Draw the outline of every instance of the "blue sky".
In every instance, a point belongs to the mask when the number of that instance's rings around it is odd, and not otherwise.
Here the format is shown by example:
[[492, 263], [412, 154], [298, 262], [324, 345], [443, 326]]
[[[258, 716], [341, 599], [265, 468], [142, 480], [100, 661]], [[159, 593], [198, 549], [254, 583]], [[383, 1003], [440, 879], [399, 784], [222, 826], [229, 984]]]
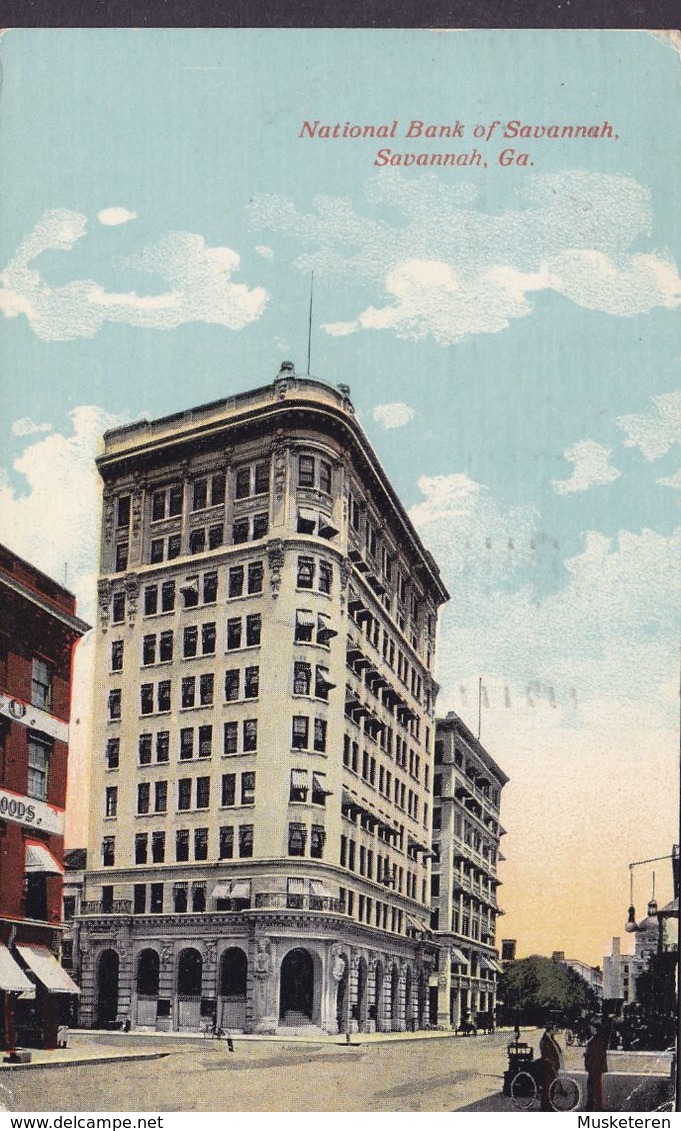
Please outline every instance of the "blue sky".
[[[76, 588], [84, 615], [91, 615], [97, 493], [91, 465], [99, 433], [112, 421], [166, 413], [270, 381], [285, 357], [305, 370], [310, 273], [315, 273], [312, 373], [350, 386], [363, 427], [441, 566], [453, 596], [443, 619], [440, 650], [441, 710], [455, 709], [476, 726], [478, 677], [485, 687], [482, 737], [508, 773], [504, 934], [517, 935], [521, 949], [567, 949], [596, 961], [627, 907], [627, 861], [667, 851], [675, 834], [676, 804], [669, 787], [676, 775], [679, 441], [678, 112], [678, 57], [669, 42], [645, 32], [14, 30], [3, 35], [0, 297], [2, 383], [0, 514], [5, 542]], [[557, 887], [549, 915], [538, 916], [529, 898], [547, 840], [569, 899], [575, 874], [589, 876], [578, 927]], [[373, 159], [386, 144], [396, 152], [482, 152], [488, 167], [377, 168]], [[617, 138], [503, 141], [503, 122], [537, 125], [612, 125]], [[303, 120], [377, 125], [399, 121], [395, 140], [300, 138]], [[427, 142], [404, 137], [410, 120], [464, 126], [464, 138]], [[501, 167], [498, 154], [511, 146], [532, 164]], [[473, 129], [499, 121], [490, 142], [476, 140]]]

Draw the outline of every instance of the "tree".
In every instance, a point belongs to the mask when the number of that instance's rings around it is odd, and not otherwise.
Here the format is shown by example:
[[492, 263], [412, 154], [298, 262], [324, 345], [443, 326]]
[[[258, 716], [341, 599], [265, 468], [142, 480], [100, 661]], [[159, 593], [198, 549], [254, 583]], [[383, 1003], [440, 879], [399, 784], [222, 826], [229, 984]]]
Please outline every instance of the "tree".
[[503, 1022], [509, 1024], [544, 1025], [551, 1016], [573, 1026], [584, 1013], [593, 1013], [597, 1011], [597, 1001], [596, 994], [586, 981], [568, 965], [537, 955], [507, 963], [498, 982], [498, 1000], [503, 1003]]

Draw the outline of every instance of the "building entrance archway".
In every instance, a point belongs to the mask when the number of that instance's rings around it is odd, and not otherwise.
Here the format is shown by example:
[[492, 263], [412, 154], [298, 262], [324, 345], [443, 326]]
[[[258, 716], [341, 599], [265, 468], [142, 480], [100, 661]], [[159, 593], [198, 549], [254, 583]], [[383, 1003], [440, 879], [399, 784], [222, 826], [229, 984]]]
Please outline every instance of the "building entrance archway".
[[248, 961], [245, 953], [240, 947], [230, 947], [221, 955], [219, 988], [220, 996], [220, 1026], [225, 1029], [241, 1029], [245, 1028], [246, 1014]]
[[108, 1027], [116, 1022], [118, 1013], [118, 1001], [120, 960], [117, 952], [111, 949], [107, 949], [102, 954], [98, 965], [97, 978], [97, 1025], [104, 1027]]
[[291, 1024], [311, 1022], [313, 1018], [314, 998], [314, 964], [310, 952], [304, 948], [297, 947], [287, 953], [282, 961], [280, 977], [280, 999], [279, 1020], [285, 1024]]

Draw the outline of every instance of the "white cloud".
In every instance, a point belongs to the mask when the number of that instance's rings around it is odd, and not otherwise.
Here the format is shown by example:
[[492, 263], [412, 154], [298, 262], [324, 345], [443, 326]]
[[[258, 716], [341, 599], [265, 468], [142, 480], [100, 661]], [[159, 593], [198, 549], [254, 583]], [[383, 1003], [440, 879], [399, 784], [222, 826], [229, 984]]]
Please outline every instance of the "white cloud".
[[560, 174], [529, 177], [520, 190], [525, 198], [517, 209], [486, 214], [471, 186], [450, 185], [428, 175], [411, 182], [398, 173], [384, 175], [370, 183], [368, 202], [387, 214], [402, 213], [394, 224], [358, 213], [350, 199], [325, 197], [314, 200], [312, 213], [300, 213], [291, 200], [273, 195], [256, 198], [251, 213], [255, 227], [280, 231], [305, 249], [295, 262], [302, 271], [316, 270], [321, 278], [362, 279], [384, 290], [389, 302], [368, 306], [354, 320], [323, 326], [329, 334], [351, 333], [358, 329], [389, 330], [401, 338], [419, 339], [429, 335], [445, 347], [475, 333], [497, 333], [533, 310], [533, 295], [551, 289], [578, 305], [622, 317], [646, 312], [658, 306], [672, 308], [681, 303], [681, 281], [673, 263], [653, 250], [630, 254], [632, 244], [651, 234], [651, 215], [647, 190], [630, 178], [573, 170]]
[[109, 207], [98, 212], [97, 218], [104, 226], [117, 226], [133, 220], [137, 218], [137, 213], [128, 210], [122, 207]]
[[348, 322], [339, 322], [322, 324], [321, 329], [330, 335], [338, 337], [350, 335], [360, 329], [360, 323], [357, 321], [352, 321]]
[[651, 397], [654, 408], [653, 412], [646, 414], [632, 414], [617, 418], [616, 423], [627, 435], [625, 446], [638, 448], [648, 461], [652, 461], [666, 454], [674, 444], [681, 442], [681, 390], [670, 393]]
[[51, 423], [46, 422], [40, 423], [36, 423], [29, 417], [24, 417], [17, 420], [12, 423], [12, 434], [20, 437], [50, 431], [52, 427]]
[[661, 485], [669, 487], [674, 489], [681, 490], [681, 469], [672, 476], [660, 478], [656, 482]]
[[414, 419], [416, 412], [412, 407], [402, 402], [394, 402], [376, 405], [372, 411], [372, 416], [375, 421], [383, 425], [384, 429], [393, 429], [403, 427]]
[[621, 472], [609, 464], [611, 450], [592, 440], [586, 439], [564, 450], [563, 457], [574, 465], [571, 477], [566, 480], [551, 480], [555, 492], [562, 495], [585, 491], [594, 486], [610, 483], [620, 477]]
[[93, 337], [105, 322], [122, 322], [146, 328], [170, 329], [191, 321], [216, 323], [237, 331], [261, 316], [268, 298], [264, 289], [231, 282], [231, 276], [239, 269], [240, 257], [234, 250], [224, 247], [207, 247], [202, 236], [184, 232], [168, 232], [155, 243], [121, 261], [121, 266], [163, 278], [169, 289], [161, 294], [141, 295], [136, 292], [112, 293], [95, 281], [83, 278], [53, 288], [31, 264], [46, 250], [70, 250], [86, 233], [86, 218], [79, 213], [59, 210], [45, 213], [0, 276], [0, 310], [8, 317], [25, 315], [37, 336], [46, 340], [71, 340], [78, 337]]
[[29, 444], [14, 462], [14, 470], [25, 479], [24, 490], [16, 490], [11, 486], [7, 472], [0, 472], [0, 527], [3, 532], [3, 540], [10, 548], [77, 594], [80, 615], [92, 622], [97, 570], [96, 547], [100, 508], [100, 481], [94, 463], [103, 431], [122, 421], [95, 406], [79, 406], [70, 413], [74, 431], [69, 435], [56, 433]]
[[266, 245], [256, 245], [255, 249], [258, 254], [262, 257], [266, 259], [273, 259], [274, 255], [274, 252], [272, 248]]

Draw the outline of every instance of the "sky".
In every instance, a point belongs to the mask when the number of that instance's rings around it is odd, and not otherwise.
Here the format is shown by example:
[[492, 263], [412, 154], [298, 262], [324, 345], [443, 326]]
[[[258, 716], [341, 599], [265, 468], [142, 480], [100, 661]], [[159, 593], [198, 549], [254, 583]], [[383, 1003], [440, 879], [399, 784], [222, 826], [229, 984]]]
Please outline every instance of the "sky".
[[[284, 358], [306, 372], [311, 274], [314, 278], [310, 373], [350, 387], [358, 417], [452, 593], [439, 627], [438, 714], [457, 711], [511, 779], [503, 794], [502, 938], [517, 938], [519, 955], [554, 951], [598, 964], [627, 919], [630, 862], [668, 854], [678, 837], [680, 388], [678, 158], [679, 59], [671, 39], [648, 32], [505, 31], [32, 29], [5, 32], [0, 40], [3, 227], [0, 231], [0, 538], [77, 593], [81, 616], [94, 618], [99, 487], [93, 464], [103, 430], [120, 422], [166, 414], [271, 382]], [[87, 790], [91, 633], [78, 648], [70, 792], [73, 800]], [[671, 867], [664, 861], [634, 868], [634, 902], [643, 914], [655, 872], [658, 899], [671, 898]], [[71, 844], [85, 839], [79, 808], [67, 827]], [[346, 126], [379, 129], [385, 136], [342, 136]]]

